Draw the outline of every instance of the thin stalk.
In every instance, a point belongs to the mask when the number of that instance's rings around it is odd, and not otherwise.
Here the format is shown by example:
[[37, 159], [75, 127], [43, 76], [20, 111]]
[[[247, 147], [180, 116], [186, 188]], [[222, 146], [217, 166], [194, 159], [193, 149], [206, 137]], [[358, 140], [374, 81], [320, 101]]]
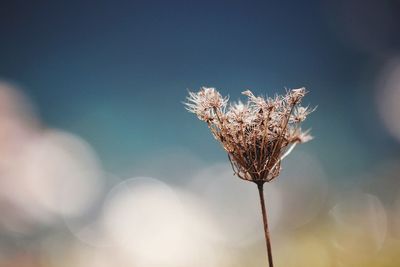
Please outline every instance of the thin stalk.
[[262, 212], [263, 222], [265, 237], [266, 244], [267, 250], [267, 255], [268, 259], [269, 267], [273, 267], [273, 261], [272, 252], [271, 243], [268, 225], [267, 214], [266, 210], [264, 197], [263, 188], [264, 183], [260, 182], [262, 183], [257, 183], [260, 200], [261, 208]]

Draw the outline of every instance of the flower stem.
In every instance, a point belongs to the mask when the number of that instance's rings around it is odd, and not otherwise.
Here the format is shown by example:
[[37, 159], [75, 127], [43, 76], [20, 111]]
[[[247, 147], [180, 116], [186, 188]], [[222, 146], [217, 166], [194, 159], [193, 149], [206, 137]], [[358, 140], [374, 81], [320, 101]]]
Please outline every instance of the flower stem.
[[261, 207], [262, 213], [264, 230], [265, 234], [265, 238], [267, 250], [267, 252], [269, 267], [273, 267], [273, 263], [272, 252], [271, 243], [268, 225], [267, 214], [265, 204], [264, 196], [263, 191], [263, 187], [264, 183], [257, 183], [259, 194]]

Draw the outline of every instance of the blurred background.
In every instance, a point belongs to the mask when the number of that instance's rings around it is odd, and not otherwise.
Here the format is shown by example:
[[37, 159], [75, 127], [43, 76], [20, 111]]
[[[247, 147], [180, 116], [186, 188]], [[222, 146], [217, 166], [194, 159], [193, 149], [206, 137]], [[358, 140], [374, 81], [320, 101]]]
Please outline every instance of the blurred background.
[[297, 148], [284, 162], [282, 176], [265, 187], [276, 266], [346, 267], [351, 266], [400, 266], [400, 2], [395, 0], [270, 1], [33, 1], [14, 0], [0, 2], [0, 267], [103, 267], [107, 266], [162, 267], [212, 267], [267, 266], [257, 187], [234, 177], [226, 156], [203, 123], [184, 110], [183, 104], [188, 89], [197, 90], [202, 86], [215, 87], [233, 100], [239, 99], [240, 93], [248, 88], [258, 94], [284, 93], [285, 88], [306, 87], [310, 92], [303, 103], [319, 107], [307, 120], [304, 128], [311, 128], [316, 140]]

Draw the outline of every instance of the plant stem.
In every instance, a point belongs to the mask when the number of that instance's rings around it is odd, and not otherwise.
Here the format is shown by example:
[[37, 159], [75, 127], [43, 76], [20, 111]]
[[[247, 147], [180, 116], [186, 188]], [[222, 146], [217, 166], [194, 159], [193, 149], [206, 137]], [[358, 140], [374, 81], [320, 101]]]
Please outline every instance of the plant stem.
[[257, 183], [259, 194], [261, 207], [262, 213], [264, 230], [265, 234], [265, 238], [267, 250], [267, 252], [269, 267], [273, 267], [273, 263], [272, 252], [271, 243], [268, 225], [267, 214], [265, 204], [264, 196], [263, 191], [263, 187], [264, 183]]

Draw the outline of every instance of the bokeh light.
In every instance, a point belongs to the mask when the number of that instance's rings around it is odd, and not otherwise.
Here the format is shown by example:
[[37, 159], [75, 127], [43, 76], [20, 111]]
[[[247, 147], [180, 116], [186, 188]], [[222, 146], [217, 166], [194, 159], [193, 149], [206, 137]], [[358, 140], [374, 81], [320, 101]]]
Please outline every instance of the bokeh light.
[[264, 186], [275, 267], [399, 267], [400, 261], [400, 1], [363, 0], [311, 1], [173, 1], [99, 1], [95, 4], [84, 1], [5, 1], [0, 8], [0, 224], [0, 267], [106, 267], [111, 266], [156, 267], [266, 267], [266, 252], [259, 198], [256, 185], [242, 180], [234, 175], [224, 150], [210, 134], [206, 124], [201, 124], [183, 106], [188, 89], [195, 91], [201, 86], [214, 87], [235, 101], [247, 88], [257, 95], [272, 96], [287, 89], [305, 87], [309, 92], [303, 105], [318, 106], [305, 123], [315, 138], [309, 143], [297, 146], [282, 163], [281, 176]]
[[69, 134], [48, 130], [43, 133], [28, 146], [21, 163], [21, 176], [27, 188], [28, 194], [32, 194], [32, 198], [36, 201], [50, 212], [59, 213], [65, 216], [75, 216], [85, 211], [99, 192], [102, 186], [101, 173], [97, 160], [94, 154], [86, 143], [78, 138]]
[[382, 70], [377, 82], [376, 89], [376, 100], [383, 123], [390, 134], [400, 142], [400, 123], [399, 119], [400, 115], [400, 104], [399, 106], [400, 98], [400, 57], [394, 57], [389, 60], [385, 65]]
[[[218, 164], [204, 169], [195, 174], [188, 185], [189, 190], [196, 193], [207, 206], [210, 211], [221, 227], [219, 233], [213, 237], [220, 241], [226, 242], [232, 246], [245, 246], [263, 238], [263, 233], [262, 222], [260, 216], [260, 206], [256, 184], [245, 182], [239, 178], [234, 176], [231, 168], [227, 162], [226, 164]], [[281, 209], [281, 202], [280, 193], [274, 184], [266, 186], [265, 191], [270, 218], [270, 226], [272, 230], [275, 227], [280, 215]]]
[[330, 212], [334, 225], [334, 229], [332, 233], [332, 241], [339, 254], [339, 261], [351, 265], [362, 265], [368, 262], [382, 248], [387, 234], [388, 222], [386, 210], [380, 200], [375, 196], [370, 194], [354, 192], [350, 192], [347, 196], [343, 196], [338, 203], [334, 206]]
[[294, 228], [302, 226], [308, 223], [316, 217], [324, 206], [328, 197], [328, 183], [326, 179], [325, 174], [319, 161], [314, 157], [304, 152], [296, 151], [284, 160], [284, 168], [281, 175], [277, 181], [276, 179], [276, 185], [282, 193], [282, 217], [279, 223], [281, 226], [285, 226], [289, 228]]
[[114, 187], [107, 199], [105, 206], [103, 222], [106, 230], [106, 234], [117, 248], [124, 253], [124, 257], [130, 260], [136, 266], [213, 266], [213, 251], [204, 238], [204, 233], [211, 233], [213, 229], [203, 228], [211, 225], [205, 218], [201, 217], [193, 203], [184, 203], [173, 189], [155, 178], [137, 177], [125, 181]]

